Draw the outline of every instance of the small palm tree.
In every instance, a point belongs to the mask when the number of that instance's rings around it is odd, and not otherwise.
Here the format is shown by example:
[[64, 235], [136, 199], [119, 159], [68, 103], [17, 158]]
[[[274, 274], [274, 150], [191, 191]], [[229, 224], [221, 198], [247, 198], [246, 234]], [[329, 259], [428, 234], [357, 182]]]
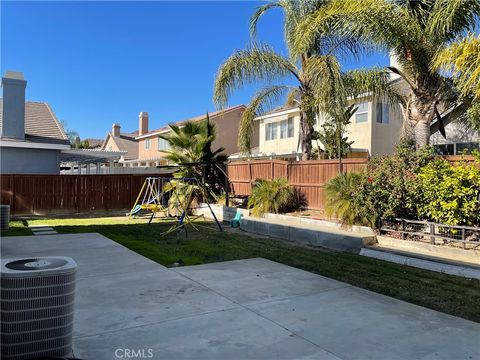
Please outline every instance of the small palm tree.
[[428, 144], [431, 133], [440, 130], [444, 134], [444, 126], [454, 120], [465, 120], [465, 110], [471, 105], [460, 98], [452, 86], [452, 79], [441, 75], [437, 70], [432, 69], [431, 64], [436, 57], [457, 35], [474, 26], [476, 17], [480, 14], [480, 4], [477, 0], [330, 0], [327, 5], [320, 7], [310, 16], [305, 18], [303, 23], [298, 26], [294, 46], [296, 53], [301, 53], [318, 43], [318, 37], [330, 28], [340, 38], [348, 40], [354, 37], [370, 46], [385, 48], [393, 52], [398, 59], [400, 67], [389, 67], [389, 69], [400, 76], [407, 83], [408, 91], [401, 102], [405, 121], [405, 135], [415, 138], [418, 147]]
[[348, 94], [357, 94], [380, 89], [385, 90], [388, 79], [385, 71], [368, 71], [362, 70], [350, 73], [342, 73], [340, 66], [335, 54], [349, 51], [354, 53], [358, 50], [355, 41], [350, 39], [339, 41], [337, 36], [332, 36], [326, 31], [318, 35], [317, 41], [300, 53], [294, 53], [292, 47], [296, 40], [296, 27], [306, 17], [329, 2], [327, 1], [278, 0], [278, 1], [259, 7], [251, 19], [250, 26], [252, 36], [254, 38], [257, 24], [262, 15], [272, 8], [279, 8], [283, 10], [285, 17], [284, 36], [290, 55], [286, 57], [276, 53], [268, 45], [255, 43], [245, 50], [238, 50], [222, 64], [216, 76], [214, 88], [214, 101], [220, 107], [225, 106], [232, 91], [246, 83], [252, 83], [264, 81], [271, 82], [288, 78], [293, 79], [296, 85], [271, 85], [258, 91], [253, 97], [242, 117], [239, 134], [239, 147], [246, 153], [250, 153], [250, 140], [253, 128], [253, 121], [255, 117], [272, 107], [282, 97], [286, 95], [288, 104], [297, 104], [300, 109], [300, 136], [299, 141], [303, 159], [308, 159], [311, 155], [314, 127], [319, 111], [332, 112], [344, 111]]
[[343, 225], [351, 226], [352, 225], [365, 225], [372, 226], [374, 222], [374, 215], [368, 216], [355, 202], [354, 195], [357, 190], [362, 179], [362, 174], [354, 173], [344, 173], [338, 175], [329, 181], [325, 187], [325, 213], [327, 216], [334, 217], [341, 221]]
[[294, 193], [286, 178], [277, 178], [272, 180], [256, 180], [252, 189], [252, 193], [249, 197], [248, 204], [248, 208], [252, 208], [252, 214], [255, 216], [262, 216], [267, 212], [278, 213], [283, 208], [287, 206], [289, 201], [291, 201]]
[[210, 193], [214, 195], [218, 195], [223, 191], [225, 183], [225, 173], [223, 170], [223, 163], [227, 160], [227, 156], [223, 154], [224, 148], [219, 148], [212, 151], [212, 145], [216, 137], [216, 133], [215, 124], [210, 122], [208, 113], [203, 121], [187, 122], [181, 126], [175, 125], [170, 125], [171, 131], [166, 135], [159, 136], [169, 142], [170, 148], [166, 153], [165, 157], [170, 163], [177, 164], [189, 164], [181, 167], [176, 173], [176, 177], [189, 178], [194, 178], [205, 183]]

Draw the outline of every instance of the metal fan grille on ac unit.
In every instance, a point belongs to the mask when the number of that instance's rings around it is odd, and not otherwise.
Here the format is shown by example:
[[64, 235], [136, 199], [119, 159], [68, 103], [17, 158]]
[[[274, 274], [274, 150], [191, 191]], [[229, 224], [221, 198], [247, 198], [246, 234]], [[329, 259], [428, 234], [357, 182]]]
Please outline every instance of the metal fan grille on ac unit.
[[36, 259], [10, 259], [2, 260], [1, 273], [1, 299], [0, 303], [1, 315], [1, 359], [19, 360], [43, 356], [65, 356], [71, 352], [73, 326], [76, 265], [72, 259], [63, 257], [49, 258]]

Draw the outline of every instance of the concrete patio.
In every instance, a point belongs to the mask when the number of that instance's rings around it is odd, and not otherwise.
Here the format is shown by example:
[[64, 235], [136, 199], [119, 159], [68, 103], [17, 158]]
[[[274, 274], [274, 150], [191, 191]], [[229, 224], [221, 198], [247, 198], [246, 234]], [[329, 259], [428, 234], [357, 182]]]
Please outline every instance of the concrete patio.
[[74, 356], [84, 359], [106, 360], [125, 358], [135, 350], [135, 358], [172, 359], [423, 359], [480, 359], [480, 324], [444, 314], [361, 289], [327, 278], [260, 258], [170, 269], [153, 262], [98, 234], [69, 234], [2, 238], [2, 258], [50, 255], [71, 256], [78, 264], [78, 273], [74, 343]]

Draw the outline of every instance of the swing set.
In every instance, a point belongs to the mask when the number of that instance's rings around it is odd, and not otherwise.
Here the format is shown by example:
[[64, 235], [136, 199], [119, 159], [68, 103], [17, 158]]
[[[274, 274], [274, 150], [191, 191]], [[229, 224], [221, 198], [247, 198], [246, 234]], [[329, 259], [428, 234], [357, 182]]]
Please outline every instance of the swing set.
[[219, 231], [224, 231], [222, 227], [210, 205], [209, 201], [208, 190], [204, 183], [195, 178], [169, 177], [147, 177], [144, 182], [135, 202], [131, 210], [127, 215], [131, 217], [137, 216], [143, 211], [152, 212], [148, 224], [150, 224], [157, 213], [163, 213], [163, 218], [175, 219], [175, 223], [167, 230], [161, 236], [167, 235], [173, 232], [185, 231], [185, 235], [188, 236], [187, 226], [191, 226], [194, 230], [199, 231], [199, 227], [209, 227], [193, 222], [200, 218], [204, 219], [204, 215], [191, 215], [190, 210], [195, 210], [191, 208], [196, 193], [200, 195], [208, 207], [214, 219]]

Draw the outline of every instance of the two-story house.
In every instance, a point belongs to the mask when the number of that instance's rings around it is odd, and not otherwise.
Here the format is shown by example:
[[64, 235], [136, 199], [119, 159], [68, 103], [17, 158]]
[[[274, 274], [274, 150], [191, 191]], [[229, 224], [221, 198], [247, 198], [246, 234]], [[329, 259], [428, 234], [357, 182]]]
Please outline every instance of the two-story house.
[[[349, 140], [353, 141], [351, 157], [363, 157], [371, 155], [381, 155], [391, 153], [400, 136], [403, 120], [400, 109], [392, 106], [385, 102], [373, 101], [366, 97], [355, 102], [357, 109], [345, 131]], [[267, 157], [299, 159], [301, 155], [301, 145], [299, 141], [300, 131], [300, 109], [296, 106], [284, 106], [255, 118], [255, 122], [259, 125], [259, 147], [252, 150], [252, 157], [257, 158]], [[326, 119], [321, 113], [316, 122], [315, 129], [319, 130]], [[231, 159], [242, 157], [242, 154], [235, 154]], [[314, 147], [318, 146], [314, 143]]]
[[[140, 116], [139, 123], [140, 130], [138, 136], [134, 138], [138, 143], [138, 159], [130, 162], [139, 164], [141, 166], [152, 166], [165, 163], [164, 154], [169, 148], [168, 142], [160, 137], [160, 135], [166, 135], [171, 131], [169, 126], [164, 126], [152, 131], [148, 131], [148, 116], [144, 117]], [[238, 105], [219, 111], [209, 113], [209, 120], [216, 125], [216, 138], [213, 144], [213, 149], [224, 148], [224, 153], [228, 155], [239, 152], [237, 143], [239, 128], [241, 117], [245, 109], [245, 105]], [[187, 122], [192, 121], [202, 121], [206, 119], [206, 114], [202, 114], [194, 117], [172, 123], [180, 127]], [[254, 130], [253, 146], [258, 146], [258, 124]]]

